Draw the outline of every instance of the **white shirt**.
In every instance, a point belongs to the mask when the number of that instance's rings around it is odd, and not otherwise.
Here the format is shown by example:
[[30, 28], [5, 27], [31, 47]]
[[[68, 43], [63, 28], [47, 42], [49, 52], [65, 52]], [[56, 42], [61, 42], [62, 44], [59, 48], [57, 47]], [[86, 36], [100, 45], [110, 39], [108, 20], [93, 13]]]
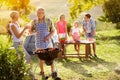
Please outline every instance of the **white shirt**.
[[13, 23], [10, 23], [9, 27], [10, 25], [10, 31], [12, 35], [14, 42], [21, 42], [23, 40], [21, 38], [17, 38], [13, 32], [12, 30], [12, 26], [16, 27], [16, 28], [20, 34], [20, 25], [17, 25]]
[[80, 28], [76, 27], [78, 28], [72, 28], [72, 36], [75, 32], [79, 34], [80, 34]]

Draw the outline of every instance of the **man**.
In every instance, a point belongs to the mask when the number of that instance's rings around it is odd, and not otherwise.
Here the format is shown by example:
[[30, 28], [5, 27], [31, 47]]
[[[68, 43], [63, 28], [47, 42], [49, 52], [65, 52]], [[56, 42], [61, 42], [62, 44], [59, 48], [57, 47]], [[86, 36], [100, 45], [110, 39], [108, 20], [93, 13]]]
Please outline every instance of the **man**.
[[[52, 24], [52, 21], [48, 18], [45, 17], [45, 13], [43, 8], [39, 8], [37, 11], [37, 19], [33, 20], [32, 23], [30, 31], [31, 32], [35, 33], [35, 43], [36, 49], [39, 49], [52, 48], [52, 44], [51, 37], [53, 36], [55, 29]], [[43, 60], [40, 60], [40, 66], [41, 72], [40, 70], [40, 75], [43, 75], [44, 73], [43, 64]], [[52, 63], [51, 68], [52, 73], [55, 71], [54, 66]]]
[[[94, 20], [92, 18], [91, 20], [91, 15], [90, 14], [86, 14], [83, 21], [82, 22], [83, 29], [85, 33], [86, 39], [90, 41], [93, 40], [95, 40], [96, 28], [96, 24]], [[95, 57], [97, 57], [96, 52], [96, 43], [91, 44], [93, 45], [94, 58]]]

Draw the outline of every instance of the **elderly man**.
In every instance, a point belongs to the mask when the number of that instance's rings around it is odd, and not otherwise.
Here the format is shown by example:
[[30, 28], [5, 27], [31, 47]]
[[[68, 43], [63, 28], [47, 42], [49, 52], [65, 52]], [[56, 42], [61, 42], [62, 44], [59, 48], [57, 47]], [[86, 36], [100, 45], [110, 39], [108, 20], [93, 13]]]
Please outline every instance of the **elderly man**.
[[[30, 31], [31, 32], [35, 33], [35, 43], [36, 49], [39, 49], [52, 48], [52, 44], [51, 37], [53, 36], [55, 29], [53, 26], [52, 21], [48, 18], [45, 17], [45, 13], [43, 8], [39, 8], [37, 11], [37, 19], [33, 20], [32, 23]], [[40, 75], [43, 75], [44, 74], [43, 61], [44, 60], [40, 60], [40, 66], [41, 72], [40, 70]], [[52, 73], [55, 72], [54, 66], [52, 63], [51, 68]]]
[[[90, 14], [86, 14], [83, 21], [82, 22], [83, 29], [85, 33], [86, 39], [90, 41], [93, 40], [95, 40], [96, 26], [95, 22], [92, 18], [91, 20], [91, 15]], [[96, 43], [93, 43], [93, 47], [94, 57], [97, 57], [96, 52]]]

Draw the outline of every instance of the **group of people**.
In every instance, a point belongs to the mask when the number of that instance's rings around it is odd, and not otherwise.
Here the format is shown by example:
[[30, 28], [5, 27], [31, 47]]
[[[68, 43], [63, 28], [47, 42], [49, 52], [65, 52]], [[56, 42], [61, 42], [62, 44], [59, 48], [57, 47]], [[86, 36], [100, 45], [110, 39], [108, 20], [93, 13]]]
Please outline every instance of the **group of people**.
[[[82, 22], [82, 28], [83, 30], [82, 32], [82, 30], [81, 31], [80, 25], [78, 21], [76, 21], [73, 23], [73, 27], [71, 29], [70, 34], [72, 37], [72, 41], [77, 42], [78, 41], [79, 42], [81, 38], [82, 34], [82, 33], [84, 31], [85, 34], [86, 40], [91, 41], [95, 41], [96, 26], [96, 23], [94, 19], [92, 19], [90, 14], [86, 14]], [[66, 20], [65, 19], [65, 15], [61, 14], [59, 19], [56, 23], [57, 34], [58, 36], [59, 42], [61, 42], [70, 41], [68, 39], [67, 24]], [[75, 44], [74, 47], [78, 54], [80, 53], [80, 45], [79, 44]], [[93, 43], [93, 48], [94, 56], [97, 57], [96, 52], [96, 45], [97, 44]], [[91, 53], [90, 55], [92, 55]]]
[[[20, 24], [18, 22], [19, 17], [19, 13], [16, 11], [11, 12], [10, 16], [11, 18], [11, 22], [9, 23], [9, 27], [10, 33], [11, 33], [13, 38], [14, 46], [15, 47], [17, 55], [20, 57], [20, 55], [17, 51], [18, 51], [18, 46], [21, 45], [22, 45], [22, 40], [21, 38], [25, 31], [26, 30], [28, 29], [30, 33], [31, 34], [35, 33], [35, 43], [36, 49], [40, 49], [51, 48], [53, 47], [52, 43], [52, 39], [51, 39], [53, 36], [56, 30], [56, 34], [57, 32], [59, 42], [62, 42], [67, 41], [68, 37], [67, 28], [67, 23], [65, 19], [65, 15], [64, 14], [60, 15], [59, 19], [56, 23], [56, 29], [54, 26], [51, 20], [45, 16], [45, 12], [43, 8], [39, 8], [37, 11], [37, 18], [33, 20], [32, 19], [31, 25], [28, 26], [28, 25], [24, 27], [24, 28], [21, 32], [20, 29]], [[96, 29], [95, 31], [96, 26], [95, 25], [95, 21], [92, 19], [90, 14], [86, 14], [83, 21], [82, 22], [83, 30], [85, 34], [87, 40], [90, 40], [95, 39], [95, 35]], [[75, 21], [71, 30], [71, 34], [73, 39], [73, 41], [79, 41], [81, 36], [81, 32], [79, 26], [79, 22], [77, 21]], [[39, 60], [40, 67], [41, 71], [40, 70], [40, 75], [44, 74], [44, 70], [43, 65], [44, 61], [43, 60]], [[24, 49], [26, 58], [25, 58], [27, 62], [31, 62], [30, 59], [30, 55], [26, 52], [24, 48], [22, 49]], [[94, 56], [97, 57], [96, 52], [96, 45], [94, 42], [93, 47]], [[55, 72], [54, 61], [53, 64], [51, 66], [51, 72], [53, 73]], [[79, 45], [75, 45], [75, 49], [78, 53], [79, 51]]]

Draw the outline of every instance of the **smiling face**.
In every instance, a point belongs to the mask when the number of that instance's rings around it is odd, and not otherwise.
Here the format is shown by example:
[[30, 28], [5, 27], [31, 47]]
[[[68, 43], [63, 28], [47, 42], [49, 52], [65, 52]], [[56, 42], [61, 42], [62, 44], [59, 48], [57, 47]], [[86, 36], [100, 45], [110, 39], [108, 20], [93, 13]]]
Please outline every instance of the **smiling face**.
[[16, 14], [14, 19], [15, 19], [17, 22], [19, 18], [19, 14]]
[[88, 22], [90, 20], [91, 16], [90, 14], [86, 14], [84, 18], [85, 21]]
[[65, 21], [65, 15], [61, 15], [60, 17], [60, 21]]
[[41, 9], [38, 9], [37, 13], [38, 19], [42, 20], [44, 18], [45, 14], [44, 13], [44, 9], [40, 8]]
[[15, 11], [11, 13], [10, 16], [12, 20], [17, 21], [18, 21], [19, 17], [19, 13], [16, 11]]
[[79, 22], [75, 22], [74, 25], [74, 27], [79, 27]]
[[89, 19], [86, 15], [84, 18], [84, 19], [87, 23], [88, 22], [90, 18]]

